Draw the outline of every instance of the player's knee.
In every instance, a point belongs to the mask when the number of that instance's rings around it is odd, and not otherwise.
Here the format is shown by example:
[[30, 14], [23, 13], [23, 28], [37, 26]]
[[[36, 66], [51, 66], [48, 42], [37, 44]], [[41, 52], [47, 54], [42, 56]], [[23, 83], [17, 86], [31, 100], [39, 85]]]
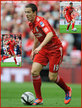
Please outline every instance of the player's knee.
[[71, 24], [70, 20], [69, 23], [70, 24]]
[[73, 20], [73, 23], [75, 23], [75, 20]]
[[16, 56], [14, 54], [13, 56], [16, 58]]
[[35, 70], [31, 70], [32, 77], [33, 76], [37, 76], [38, 74], [39, 73]]
[[55, 77], [50, 77], [52, 76], [49, 77], [50, 81], [55, 81], [54, 78]]
[[57, 76], [49, 76], [50, 81], [56, 81], [57, 80]]
[[72, 19], [72, 22], [75, 23], [75, 21], [76, 20]]
[[8, 56], [11, 57], [11, 55]]

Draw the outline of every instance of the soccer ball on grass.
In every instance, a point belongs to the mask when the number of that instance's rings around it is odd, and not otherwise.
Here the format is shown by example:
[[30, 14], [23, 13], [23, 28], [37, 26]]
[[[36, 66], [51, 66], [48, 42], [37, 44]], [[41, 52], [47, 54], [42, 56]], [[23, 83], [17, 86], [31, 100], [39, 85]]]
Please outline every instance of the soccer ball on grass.
[[24, 104], [28, 105], [32, 105], [34, 103], [35, 99], [34, 95], [32, 95], [34, 94], [30, 92], [26, 92], [22, 94], [21, 98], [21, 102]]
[[72, 31], [76, 31], [78, 29], [75, 28], [73, 29], [72, 30]]

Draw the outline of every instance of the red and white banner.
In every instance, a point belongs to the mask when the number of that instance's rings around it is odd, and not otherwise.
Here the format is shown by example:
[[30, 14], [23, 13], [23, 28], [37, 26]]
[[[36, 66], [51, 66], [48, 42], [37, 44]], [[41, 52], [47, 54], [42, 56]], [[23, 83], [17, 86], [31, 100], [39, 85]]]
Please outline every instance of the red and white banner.
[[1, 79], [1, 81], [5, 82], [9, 82], [13, 81], [16, 82], [20, 82], [21, 83], [22, 82], [31, 81], [31, 77], [30, 68], [2, 68]]

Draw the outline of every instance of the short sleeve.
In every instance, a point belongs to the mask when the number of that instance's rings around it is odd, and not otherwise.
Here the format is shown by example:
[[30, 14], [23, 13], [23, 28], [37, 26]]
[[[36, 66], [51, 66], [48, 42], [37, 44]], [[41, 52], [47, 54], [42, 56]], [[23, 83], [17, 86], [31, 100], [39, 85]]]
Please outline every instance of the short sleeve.
[[42, 29], [42, 31], [46, 34], [50, 32], [52, 32], [52, 28], [48, 21], [44, 19], [45, 20], [40, 21], [39, 24], [40, 29]]

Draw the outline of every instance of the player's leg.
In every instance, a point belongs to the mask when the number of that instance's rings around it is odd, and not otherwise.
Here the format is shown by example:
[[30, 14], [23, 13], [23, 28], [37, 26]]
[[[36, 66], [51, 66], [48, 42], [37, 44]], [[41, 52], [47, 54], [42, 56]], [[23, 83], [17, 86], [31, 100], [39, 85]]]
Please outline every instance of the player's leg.
[[38, 54], [35, 55], [33, 62], [31, 73], [32, 73], [33, 81], [34, 89], [36, 94], [36, 98], [37, 98], [33, 104], [34, 105], [42, 104], [43, 102], [43, 100], [41, 94], [41, 84], [40, 71], [42, 70], [43, 66], [47, 65], [48, 61], [47, 54], [45, 50], [43, 49], [41, 50], [40, 50]]
[[71, 88], [65, 84], [65, 83], [62, 78], [58, 75], [59, 66], [62, 61], [63, 57], [63, 53], [62, 48], [61, 46], [58, 51], [58, 49], [53, 53], [54, 54], [50, 56], [49, 59], [49, 79], [54, 82], [65, 91], [66, 95], [64, 103], [66, 104], [70, 102], [71, 98]]
[[71, 101], [71, 95], [72, 91], [70, 87], [66, 85], [63, 79], [61, 79], [63, 78], [59, 76], [58, 73], [55, 73], [49, 72], [49, 79], [54, 82], [65, 91], [65, 98], [64, 103], [67, 104]]
[[69, 31], [69, 28], [71, 24], [70, 16], [69, 15], [65, 15], [65, 17], [68, 23], [67, 28], [66, 30]]
[[70, 87], [66, 85], [62, 78], [62, 76], [61, 78], [58, 74], [58, 71], [57, 73], [49, 72], [49, 79], [54, 82], [65, 91], [66, 94], [70, 89]]
[[16, 56], [13, 50], [11, 49], [10, 48], [9, 52], [12, 56], [13, 55], [15, 63], [16, 65], [17, 63]]
[[8, 55], [10, 59], [11, 55], [11, 54]]
[[69, 28], [71, 24], [71, 22], [68, 22], [67, 29], [65, 30], [69, 31]]
[[75, 20], [73, 18], [72, 21], [72, 30], [76, 29], [74, 28], [75, 24]]
[[32, 104], [34, 105], [41, 104], [43, 100], [41, 94], [41, 84], [40, 71], [41, 71], [43, 67], [44, 66], [39, 63], [35, 62], [33, 62], [31, 72], [33, 80], [33, 84], [36, 96], [36, 99], [34, 103]]
[[16, 56], [13, 50], [11, 50], [11, 52], [14, 58], [15, 64], [19, 65], [19, 63], [17, 63]]
[[14, 54], [13, 53], [15, 64], [17, 64], [16, 55]]

